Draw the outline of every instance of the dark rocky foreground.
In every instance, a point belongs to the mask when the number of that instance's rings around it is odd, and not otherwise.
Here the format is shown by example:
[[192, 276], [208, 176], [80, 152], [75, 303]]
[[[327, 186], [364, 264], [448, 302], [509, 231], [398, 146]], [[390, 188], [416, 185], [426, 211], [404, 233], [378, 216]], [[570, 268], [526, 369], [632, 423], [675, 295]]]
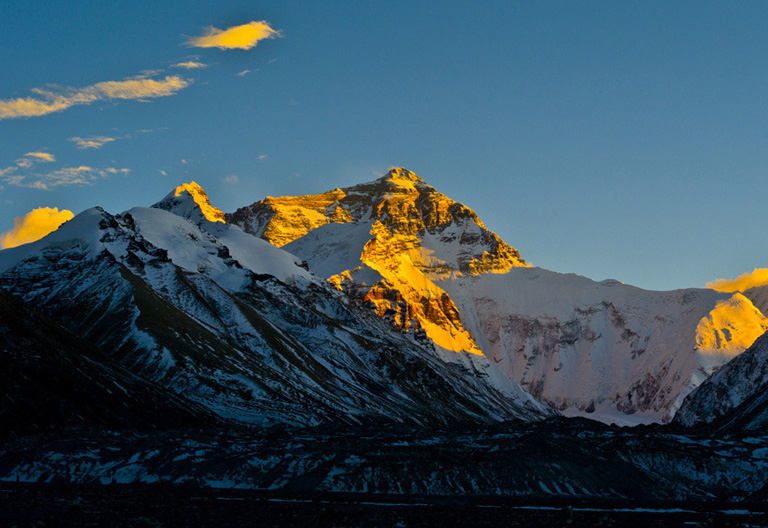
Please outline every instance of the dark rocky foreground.
[[293, 429], [180, 431], [145, 433], [70, 431], [55, 438], [50, 435], [27, 436], [8, 441], [0, 447], [0, 521], [5, 525], [27, 526], [42, 521], [45, 525], [182, 526], [244, 525], [359, 526], [483, 525], [531, 526], [767, 526], [765, 501], [768, 496], [768, 436], [716, 437], [669, 427], [618, 429], [576, 420], [556, 420], [536, 425], [506, 424], [488, 427], [421, 429], [393, 426]]
[[289, 494], [259, 490], [227, 490], [161, 485], [78, 486], [21, 484], [0, 486], [0, 526], [211, 527], [246, 526], [275, 527], [283, 526], [320, 527], [419, 527], [452, 526], [553, 528], [558, 527], [741, 527], [768, 526], [768, 518], [762, 504], [659, 502], [629, 502], [617, 500], [525, 500], [495, 497], [439, 496], [401, 496], [366, 494], [320, 493]]

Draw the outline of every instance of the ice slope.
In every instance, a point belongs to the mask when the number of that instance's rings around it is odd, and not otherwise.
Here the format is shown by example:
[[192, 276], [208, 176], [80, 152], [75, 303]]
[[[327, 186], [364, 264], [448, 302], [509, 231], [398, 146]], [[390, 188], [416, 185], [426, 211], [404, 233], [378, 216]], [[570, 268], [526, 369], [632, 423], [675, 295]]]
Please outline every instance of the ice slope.
[[506, 273], [452, 278], [440, 282], [459, 308], [463, 322], [475, 338], [480, 348], [511, 378], [517, 380], [536, 397], [553, 405], [567, 415], [583, 415], [604, 421], [628, 424], [669, 420], [687, 394], [702, 382], [716, 369], [740, 353], [768, 328], [768, 320], [742, 295], [692, 289], [663, 292], [648, 291], [613, 281], [596, 282], [574, 274], [561, 274], [538, 268], [517, 268]]
[[[191, 222], [208, 235], [198, 240], [198, 245], [205, 246], [210, 250], [212, 243], [226, 246], [232, 257], [253, 273], [271, 275], [286, 283], [299, 284], [314, 280], [309, 272], [301, 267], [302, 263], [293, 255], [276, 247], [272, 244], [243, 232], [239, 227], [225, 223], [223, 214], [212, 206], [204, 190], [195, 181], [178, 187], [150, 209], [137, 208], [130, 211], [138, 220], [143, 234], [152, 238], [160, 235], [157, 229], [152, 228], [157, 216], [153, 217], [152, 211], [157, 209], [170, 212], [179, 218], [173, 224], [173, 236], [184, 240], [174, 242], [166, 241], [173, 247], [197, 253], [193, 257], [201, 257], [204, 266], [208, 259], [201, 253], [202, 249], [189, 244], [183, 237], [196, 237], [187, 224]], [[211, 242], [212, 238], [219, 242]]]
[[[259, 424], [282, 423], [307, 425], [330, 421], [353, 423], [370, 420], [421, 423], [475, 420], [538, 419], [551, 413], [524, 393], [520, 399], [490, 387], [482, 375], [458, 369], [435, 358], [432, 349], [390, 329], [388, 325], [294, 264], [294, 258], [237, 230], [224, 229], [221, 239], [196, 225], [166, 210], [137, 208], [116, 217], [96, 207], [81, 214], [39, 242], [0, 252], [0, 285], [61, 321], [68, 329], [98, 345], [132, 372], [180, 393], [227, 419]], [[289, 284], [274, 277], [283, 273], [285, 277], [302, 278]], [[267, 275], [264, 263], [280, 266]], [[232, 254], [253, 256], [241, 263]], [[272, 257], [261, 260], [260, 246]]]
[[687, 396], [675, 417], [675, 422], [683, 425], [690, 426], [714, 423], [731, 432], [756, 431], [765, 431], [768, 426], [768, 332], [759, 338], [749, 349], [728, 363]]

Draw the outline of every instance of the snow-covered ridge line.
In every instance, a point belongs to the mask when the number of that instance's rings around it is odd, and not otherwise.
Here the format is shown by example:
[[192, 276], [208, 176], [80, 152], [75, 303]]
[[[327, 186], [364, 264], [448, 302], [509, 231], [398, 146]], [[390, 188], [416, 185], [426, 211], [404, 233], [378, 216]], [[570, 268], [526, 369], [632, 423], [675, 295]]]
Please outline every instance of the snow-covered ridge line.
[[[419, 423], [521, 419], [534, 420], [553, 414], [510, 381], [505, 392], [489, 385], [481, 374], [460, 370], [437, 359], [432, 348], [398, 332], [306, 270], [298, 258], [223, 222], [212, 222], [200, 214], [194, 196], [174, 196], [175, 212], [154, 208], [135, 208], [116, 216], [97, 208], [86, 211], [36, 243], [0, 252], [0, 285], [62, 321], [73, 332], [96, 343], [131, 371], [179, 393], [228, 420], [262, 424], [314, 425], [326, 421], [357, 423], [372, 420]], [[190, 218], [177, 215], [183, 210]]]

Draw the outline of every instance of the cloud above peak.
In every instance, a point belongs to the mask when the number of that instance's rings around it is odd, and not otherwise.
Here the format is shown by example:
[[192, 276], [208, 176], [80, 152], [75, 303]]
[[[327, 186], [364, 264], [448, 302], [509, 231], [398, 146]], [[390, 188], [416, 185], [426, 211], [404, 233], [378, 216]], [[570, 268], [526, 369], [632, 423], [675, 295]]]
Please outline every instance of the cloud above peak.
[[56, 208], [41, 207], [32, 210], [23, 217], [16, 217], [14, 221], [14, 227], [10, 230], [0, 235], [0, 249], [5, 249], [36, 241], [57, 229], [65, 222], [75, 217], [72, 212], [65, 209], [60, 211]]
[[152, 79], [146, 76], [142, 76], [127, 78], [120, 81], [105, 81], [81, 88], [64, 88], [60, 87], [36, 88], [31, 90], [34, 96], [0, 100], [0, 120], [5, 119], [37, 117], [62, 111], [77, 105], [88, 105], [98, 101], [111, 100], [145, 100], [173, 95], [191, 84], [190, 80], [177, 75], [170, 75], [163, 78]]
[[230, 27], [224, 30], [213, 27], [206, 28], [204, 35], [190, 38], [187, 42], [188, 45], [193, 47], [227, 49], [240, 49], [247, 50], [256, 46], [259, 41], [282, 36], [281, 32], [272, 28], [267, 21], [252, 21], [246, 24]]
[[706, 287], [719, 291], [731, 293], [734, 292], [742, 292], [751, 288], [755, 287], [768, 285], [768, 268], [755, 268], [752, 272], [748, 272], [741, 275], [734, 279], [720, 279], [707, 283]]

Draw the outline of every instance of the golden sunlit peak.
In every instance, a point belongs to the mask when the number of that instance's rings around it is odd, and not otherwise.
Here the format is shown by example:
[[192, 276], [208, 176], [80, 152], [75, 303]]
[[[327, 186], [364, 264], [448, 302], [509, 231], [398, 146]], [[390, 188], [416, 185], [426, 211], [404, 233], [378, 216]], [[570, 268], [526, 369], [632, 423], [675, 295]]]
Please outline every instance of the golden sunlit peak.
[[401, 167], [399, 168], [394, 168], [388, 171], [386, 175], [382, 177], [382, 180], [400, 184], [404, 183], [408, 184], [419, 183], [423, 183], [423, 180], [413, 172], [407, 169]]
[[174, 197], [180, 197], [183, 193], [187, 193], [194, 201], [200, 209], [205, 218], [212, 222], [219, 222], [226, 223], [224, 213], [219, 209], [212, 206], [207, 195], [200, 185], [193, 181], [189, 183], [185, 183], [177, 187], [174, 192]]

